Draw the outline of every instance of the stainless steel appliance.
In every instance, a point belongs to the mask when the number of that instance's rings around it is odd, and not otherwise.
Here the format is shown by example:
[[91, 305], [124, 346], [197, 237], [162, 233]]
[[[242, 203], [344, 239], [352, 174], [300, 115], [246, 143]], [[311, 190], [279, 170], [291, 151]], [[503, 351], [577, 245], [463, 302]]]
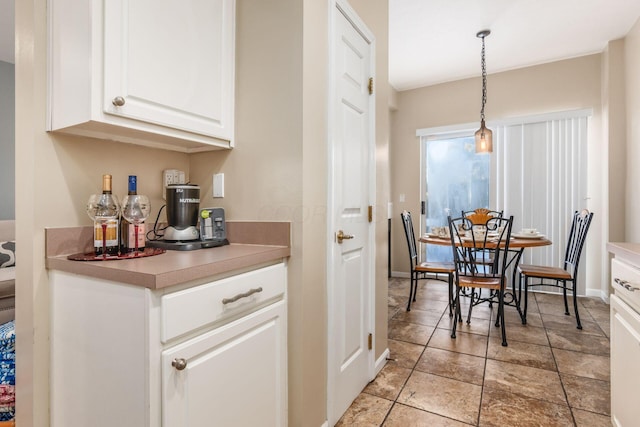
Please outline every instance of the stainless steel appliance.
[[176, 185], [168, 185], [166, 189], [166, 212], [168, 225], [164, 232], [164, 241], [190, 241], [199, 239], [198, 227], [197, 229], [200, 198], [200, 187], [196, 185], [186, 184], [180, 184]]
[[[226, 225], [224, 219], [224, 210], [220, 208], [199, 209], [200, 201], [200, 186], [192, 184], [173, 184], [166, 187], [166, 208], [167, 224], [162, 233], [155, 233], [157, 238], [148, 240], [147, 245], [151, 247], [158, 247], [169, 250], [193, 250], [224, 245], [228, 243], [226, 236]], [[208, 230], [208, 233], [200, 233], [198, 226], [198, 220], [203, 221], [207, 220], [206, 227], [204, 222], [200, 226], [200, 230]], [[206, 218], [202, 215], [206, 210]]]

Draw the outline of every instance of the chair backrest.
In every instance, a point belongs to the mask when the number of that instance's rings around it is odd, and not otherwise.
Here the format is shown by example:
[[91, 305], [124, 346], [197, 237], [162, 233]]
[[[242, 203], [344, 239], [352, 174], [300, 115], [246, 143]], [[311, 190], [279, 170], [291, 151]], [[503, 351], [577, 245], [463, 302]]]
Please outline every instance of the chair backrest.
[[407, 242], [410, 260], [411, 272], [417, 264], [417, 251], [415, 238], [411, 215], [408, 211], [404, 210], [401, 214], [401, 217], [404, 228], [406, 238]]
[[573, 218], [565, 253], [564, 263], [563, 268], [570, 272], [574, 278], [577, 272], [580, 260], [581, 254], [583, 248], [593, 215], [593, 212], [584, 209], [581, 211], [574, 211]]
[[470, 220], [474, 224], [485, 224], [492, 218], [499, 217], [503, 217], [503, 211], [496, 211], [490, 210], [486, 208], [478, 208], [472, 211], [462, 211], [462, 216]]
[[458, 218], [448, 218], [455, 267], [458, 275], [463, 276], [501, 278], [503, 287], [508, 261], [509, 245], [513, 221], [513, 215], [508, 218], [500, 217], [491, 217], [483, 224], [476, 224], [467, 217], [463, 216]]

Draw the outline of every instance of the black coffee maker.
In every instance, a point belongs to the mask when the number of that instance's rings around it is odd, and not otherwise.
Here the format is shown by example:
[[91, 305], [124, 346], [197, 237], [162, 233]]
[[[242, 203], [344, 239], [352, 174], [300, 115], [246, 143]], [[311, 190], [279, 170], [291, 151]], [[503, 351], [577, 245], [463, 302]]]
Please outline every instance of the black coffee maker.
[[198, 221], [198, 217], [200, 202], [200, 186], [191, 184], [173, 184], [166, 187], [166, 213], [168, 225], [164, 231], [164, 235], [163, 240], [181, 242], [199, 240]]

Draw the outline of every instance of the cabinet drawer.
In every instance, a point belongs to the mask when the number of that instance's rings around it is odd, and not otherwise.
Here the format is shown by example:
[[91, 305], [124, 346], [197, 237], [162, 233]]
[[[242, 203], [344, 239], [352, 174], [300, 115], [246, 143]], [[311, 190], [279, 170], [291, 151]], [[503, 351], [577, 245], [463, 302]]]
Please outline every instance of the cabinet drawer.
[[193, 330], [238, 314], [251, 312], [268, 300], [275, 299], [283, 295], [286, 283], [286, 277], [284, 264], [278, 264], [194, 287], [163, 296], [161, 300], [161, 339], [163, 343]]

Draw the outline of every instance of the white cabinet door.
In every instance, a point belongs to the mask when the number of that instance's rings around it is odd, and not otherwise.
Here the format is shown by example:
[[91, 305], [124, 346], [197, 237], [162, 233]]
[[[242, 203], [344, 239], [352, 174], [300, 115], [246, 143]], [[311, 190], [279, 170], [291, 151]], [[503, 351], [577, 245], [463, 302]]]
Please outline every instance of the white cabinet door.
[[233, 82], [233, 31], [234, 9], [232, 0], [172, 0], [159, 3], [154, 0], [109, 0], [104, 3], [104, 91], [103, 104], [104, 112], [224, 139], [231, 140]]
[[640, 408], [638, 404], [638, 382], [640, 378], [640, 328], [640, 316], [634, 311], [616, 295], [612, 295], [610, 300], [611, 314], [611, 417], [613, 425], [617, 427], [628, 427], [637, 425], [640, 414]]
[[48, 0], [49, 23], [49, 105], [47, 130], [187, 152], [233, 147], [235, 60], [235, 0], [164, 0], [160, 2], [149, 0]]
[[[163, 352], [162, 359], [162, 407], [163, 427], [246, 426], [277, 427], [286, 425], [286, 305], [285, 301], [279, 301], [260, 310]], [[171, 365], [174, 361], [185, 365], [175, 367]]]

